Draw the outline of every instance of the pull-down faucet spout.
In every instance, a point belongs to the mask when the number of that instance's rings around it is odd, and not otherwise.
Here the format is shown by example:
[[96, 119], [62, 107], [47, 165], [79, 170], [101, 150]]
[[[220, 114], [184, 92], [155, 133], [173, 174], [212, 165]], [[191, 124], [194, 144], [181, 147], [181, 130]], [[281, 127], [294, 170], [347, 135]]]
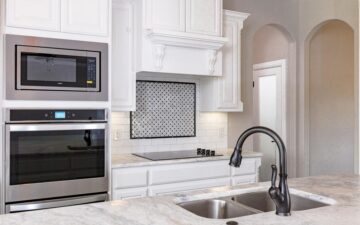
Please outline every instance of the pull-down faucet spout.
[[247, 130], [242, 134], [240, 136], [234, 149], [234, 151], [230, 159], [229, 166], [240, 167], [242, 159], [242, 148], [245, 141], [249, 136], [255, 133], [261, 133], [266, 134], [272, 138], [277, 145], [279, 151], [280, 169], [279, 178], [280, 178], [278, 187], [276, 187], [277, 168], [276, 165], [272, 165], [272, 171], [271, 186], [269, 190], [269, 195], [273, 200], [276, 206], [276, 214], [282, 216], [290, 216], [291, 206], [291, 201], [287, 183], [286, 155], [286, 149], [284, 144], [282, 140], [278, 134], [269, 128], [263, 127], [257, 126], [259, 127], [253, 127]]

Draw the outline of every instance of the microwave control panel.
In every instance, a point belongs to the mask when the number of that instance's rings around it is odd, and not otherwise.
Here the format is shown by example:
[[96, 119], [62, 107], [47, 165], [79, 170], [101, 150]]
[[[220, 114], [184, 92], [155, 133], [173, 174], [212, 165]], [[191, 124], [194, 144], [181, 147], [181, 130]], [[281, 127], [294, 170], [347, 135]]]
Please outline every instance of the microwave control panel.
[[104, 109], [96, 110], [98, 109], [92, 110], [56, 110], [52, 110], [54, 109], [48, 110], [44, 109], [40, 110], [26, 110], [28, 109], [21, 110], [15, 109], [17, 110], [9, 110], [9, 119], [7, 119], [7, 122], [36, 121], [81, 121], [106, 121], [106, 110]]

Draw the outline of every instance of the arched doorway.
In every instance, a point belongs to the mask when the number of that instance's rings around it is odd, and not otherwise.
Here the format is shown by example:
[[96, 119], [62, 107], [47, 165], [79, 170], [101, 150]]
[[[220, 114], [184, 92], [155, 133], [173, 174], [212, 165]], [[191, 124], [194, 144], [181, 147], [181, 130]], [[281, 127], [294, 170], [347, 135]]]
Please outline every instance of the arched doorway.
[[308, 118], [307, 125], [308, 129], [309, 167], [309, 175], [352, 174], [354, 171], [354, 152], [355, 124], [356, 120], [355, 109], [355, 97], [354, 32], [352, 28], [347, 24], [339, 20], [330, 20], [319, 25], [311, 32], [306, 41], [307, 53], [305, 58], [308, 84], [308, 101], [307, 106]]
[[[274, 130], [281, 135], [288, 149], [288, 172], [291, 178], [296, 176], [296, 141], [292, 131], [296, 128], [294, 113], [296, 109], [296, 87], [293, 87], [296, 71], [295, 64], [296, 46], [294, 41], [286, 29], [278, 25], [270, 24], [262, 27], [256, 32], [253, 38], [253, 78], [254, 82], [253, 95], [254, 125], [259, 125], [268, 127]], [[276, 146], [270, 139], [264, 135], [259, 134], [254, 136], [254, 150], [263, 153], [262, 164], [260, 171], [260, 181], [269, 181], [271, 176], [270, 169], [271, 164], [276, 164], [278, 154]]]

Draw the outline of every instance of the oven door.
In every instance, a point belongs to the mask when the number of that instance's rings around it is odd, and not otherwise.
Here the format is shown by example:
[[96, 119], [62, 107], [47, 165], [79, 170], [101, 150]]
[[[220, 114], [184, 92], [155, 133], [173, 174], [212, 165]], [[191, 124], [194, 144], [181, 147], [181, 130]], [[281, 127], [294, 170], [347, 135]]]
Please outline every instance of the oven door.
[[100, 92], [100, 52], [50, 48], [26, 46], [17, 45], [16, 48], [16, 74], [16, 90], [45, 90], [72, 91]]
[[44, 199], [104, 192], [108, 192], [107, 155], [107, 127], [106, 123], [91, 123], [77, 124], [16, 124], [6, 125], [6, 160], [5, 164], [6, 180], [6, 202], [17, 202], [38, 199]]

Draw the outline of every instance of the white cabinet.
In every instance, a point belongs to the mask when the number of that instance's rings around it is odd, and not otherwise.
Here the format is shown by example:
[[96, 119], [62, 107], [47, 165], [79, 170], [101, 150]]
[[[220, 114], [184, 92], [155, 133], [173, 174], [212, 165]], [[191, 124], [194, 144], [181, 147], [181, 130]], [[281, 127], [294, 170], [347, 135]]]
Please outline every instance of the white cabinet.
[[[109, 17], [111, 4], [108, 2], [111, 0], [6, 0], [6, 33], [22, 35], [43, 36], [47, 37], [62, 38], [75, 37], [73, 36], [66, 36], [66, 34], [78, 34], [92, 36], [107, 37], [109, 32]], [[81, 40], [81, 37], [76, 38], [76, 35], [75, 38]], [[52, 32], [44, 33], [46, 31], [50, 31]]]
[[112, 22], [112, 83], [112, 111], [134, 111], [136, 106], [135, 100], [136, 96], [136, 88], [135, 57], [135, 34], [136, 30], [134, 29], [135, 17], [135, 6], [132, 0], [118, 0], [113, 2]]
[[81, 34], [94, 35], [107, 36], [108, 32], [108, 19], [109, 7], [108, 0], [61, 0], [61, 28], [62, 32], [75, 33]]
[[229, 10], [224, 10], [224, 34], [228, 39], [228, 41], [222, 49], [223, 57], [223, 65], [222, 69], [223, 73], [222, 77], [212, 79], [208, 78], [203, 79], [200, 84], [200, 107], [202, 111], [213, 111], [234, 112], [236, 111], [241, 112], [243, 109], [243, 104], [241, 101], [241, 31], [243, 27], [243, 22], [249, 15], [244, 13], [228, 11]]
[[16, 27], [36, 29], [43, 30], [56, 31], [60, 31], [60, 0], [6, 0], [6, 25], [12, 27]]
[[153, 72], [171, 74], [182, 74], [212, 76], [221, 76], [222, 72], [222, 54], [221, 49], [228, 39], [222, 37], [222, 0], [138, 0], [137, 18], [143, 18], [143, 23], [137, 23], [138, 36], [136, 45], [138, 46], [137, 53], [136, 72]]
[[148, 192], [149, 196], [156, 196], [173, 194], [181, 192], [194, 191], [208, 188], [226, 186], [230, 185], [230, 178], [227, 177], [225, 178], [214, 179], [208, 180], [190, 181], [190, 182], [175, 183], [162, 185], [150, 186]]
[[257, 182], [258, 173], [258, 169], [261, 164], [261, 157], [248, 157], [243, 159], [241, 168], [233, 169], [228, 164], [228, 160], [221, 160], [200, 162], [188, 163], [182, 163], [167, 165], [158, 165], [143, 167], [117, 168], [112, 169], [112, 196], [113, 200], [140, 197], [164, 195], [187, 191], [192, 191], [196, 190], [229, 185], [237, 185]]
[[221, 36], [222, 32], [222, 0], [186, 0], [186, 32], [203, 34], [210, 35]]
[[162, 29], [176, 31], [185, 31], [185, 0], [145, 0], [145, 22], [145, 27], [148, 29]]

